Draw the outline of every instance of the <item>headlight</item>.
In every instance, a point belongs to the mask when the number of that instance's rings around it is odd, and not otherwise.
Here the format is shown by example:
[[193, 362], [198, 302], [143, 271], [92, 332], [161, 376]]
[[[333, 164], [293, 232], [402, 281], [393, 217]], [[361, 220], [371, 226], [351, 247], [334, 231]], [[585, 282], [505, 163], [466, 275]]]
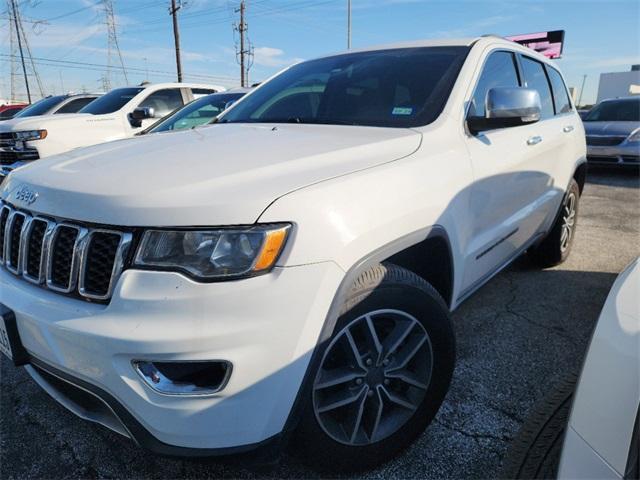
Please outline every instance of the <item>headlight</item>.
[[33, 130], [29, 131], [22, 131], [14, 132], [14, 138], [19, 141], [27, 141], [38, 140], [43, 139], [47, 137], [47, 130]]
[[283, 248], [290, 228], [290, 224], [252, 226], [244, 228], [226, 228], [206, 230], [150, 230], [146, 231], [136, 253], [134, 266], [145, 268], [180, 271], [203, 281], [254, 275], [267, 272], [272, 268]]
[[640, 128], [632, 132], [627, 139], [628, 142], [640, 142]]

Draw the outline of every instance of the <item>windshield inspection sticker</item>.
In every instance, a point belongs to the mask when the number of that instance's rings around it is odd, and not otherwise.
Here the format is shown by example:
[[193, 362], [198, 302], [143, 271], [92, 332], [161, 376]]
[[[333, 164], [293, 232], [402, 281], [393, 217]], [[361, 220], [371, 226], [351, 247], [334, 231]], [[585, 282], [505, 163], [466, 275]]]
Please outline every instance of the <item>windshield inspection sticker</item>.
[[394, 107], [392, 111], [392, 115], [412, 115], [413, 111], [413, 108], [409, 107]]

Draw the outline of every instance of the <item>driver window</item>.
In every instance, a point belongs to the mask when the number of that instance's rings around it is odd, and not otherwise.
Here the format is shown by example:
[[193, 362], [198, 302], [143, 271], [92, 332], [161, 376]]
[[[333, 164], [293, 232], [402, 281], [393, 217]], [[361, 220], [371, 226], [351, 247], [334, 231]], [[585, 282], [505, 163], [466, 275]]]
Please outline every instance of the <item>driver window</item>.
[[470, 117], [485, 117], [485, 102], [488, 91], [493, 88], [498, 87], [519, 87], [520, 83], [515, 60], [514, 54], [506, 51], [500, 51], [490, 54], [485, 63], [470, 104], [469, 113]]
[[159, 90], [149, 95], [138, 107], [150, 107], [154, 109], [154, 115], [157, 119], [163, 117], [170, 113], [174, 110], [183, 106], [184, 104], [180, 89], [162, 89], [164, 90]]

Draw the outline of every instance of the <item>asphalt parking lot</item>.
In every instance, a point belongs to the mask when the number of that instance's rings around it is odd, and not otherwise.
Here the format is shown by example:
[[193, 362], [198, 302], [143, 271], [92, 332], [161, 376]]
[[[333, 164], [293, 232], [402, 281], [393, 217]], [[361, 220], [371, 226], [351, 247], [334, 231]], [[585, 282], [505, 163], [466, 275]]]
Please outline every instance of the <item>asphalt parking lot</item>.
[[[412, 448], [393, 462], [362, 477], [369, 478], [491, 478], [497, 475], [510, 439], [515, 435], [528, 410], [563, 373], [580, 365], [593, 328], [605, 298], [616, 276], [640, 251], [640, 188], [638, 172], [591, 171], [582, 200], [576, 241], [571, 257], [560, 267], [543, 271], [533, 270], [524, 258], [498, 276], [462, 306], [454, 315], [458, 339], [458, 362], [451, 390], [435, 422]], [[5, 478], [157, 478], [260, 477], [283, 478], [320, 477], [317, 473], [307, 470], [298, 459], [284, 457], [279, 466], [268, 469], [244, 468], [241, 464], [183, 461], [158, 458], [138, 449], [129, 441], [103, 428], [78, 419], [50, 398], [34, 383], [23, 369], [15, 369], [3, 358], [0, 370], [0, 477]]]

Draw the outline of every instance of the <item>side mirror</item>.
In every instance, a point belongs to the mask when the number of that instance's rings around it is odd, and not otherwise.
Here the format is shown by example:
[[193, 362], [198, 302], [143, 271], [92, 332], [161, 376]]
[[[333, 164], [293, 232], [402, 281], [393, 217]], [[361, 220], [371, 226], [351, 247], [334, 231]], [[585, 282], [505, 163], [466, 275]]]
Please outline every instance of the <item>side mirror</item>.
[[472, 134], [487, 130], [525, 125], [539, 121], [541, 113], [541, 102], [539, 92], [534, 89], [515, 87], [496, 87], [488, 91], [485, 103], [485, 117], [469, 117], [466, 122]]
[[155, 118], [155, 112], [153, 107], [138, 107], [132, 111], [130, 115], [133, 120], [140, 121], [146, 119]]

